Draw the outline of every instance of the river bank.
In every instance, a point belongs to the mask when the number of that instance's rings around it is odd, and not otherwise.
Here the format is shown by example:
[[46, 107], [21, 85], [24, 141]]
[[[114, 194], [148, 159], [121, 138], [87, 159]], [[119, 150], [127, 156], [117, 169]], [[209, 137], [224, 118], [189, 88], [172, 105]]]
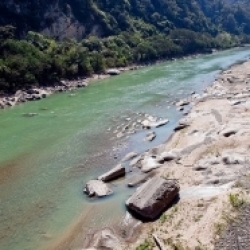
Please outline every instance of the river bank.
[[[40, 100], [46, 98], [52, 94], [57, 93], [68, 91], [72, 91], [76, 89], [88, 87], [87, 86], [91, 83], [98, 80], [102, 80], [108, 78], [112, 76], [118, 75], [121, 73], [142, 68], [146, 66], [154, 65], [168, 60], [158, 60], [152, 63], [144, 65], [130, 65], [130, 66], [111, 69], [107, 69], [104, 73], [94, 74], [88, 77], [78, 78], [73, 80], [63, 79], [58, 83], [56, 83], [50, 86], [39, 87], [35, 86], [29, 89], [25, 90], [19, 90], [14, 94], [2, 94], [0, 97], [0, 109], [9, 108], [7, 107], [12, 107], [18, 104], [23, 103], [30, 101], [35, 101]], [[207, 53], [200, 54], [199, 52], [195, 54], [188, 55], [180, 58], [172, 58], [173, 61], [179, 59], [197, 58], [199, 56], [207, 54]], [[216, 50], [212, 50], [211, 53], [215, 53], [219, 51]]]
[[[250, 122], [250, 62], [249, 61], [232, 66], [217, 77], [213, 84], [200, 95], [195, 94], [181, 102], [176, 103], [177, 108], [181, 111], [183, 106], [192, 105], [191, 111], [185, 112], [185, 117], [180, 121], [172, 135], [167, 142], [148, 152], [156, 159], [167, 153], [173, 153], [179, 157], [165, 163], [154, 165], [150, 171], [152, 176], [157, 175], [165, 178], [178, 180], [180, 187], [180, 200], [160, 216], [158, 221], [144, 224], [143, 232], [135, 243], [129, 243], [123, 242], [121, 249], [135, 249], [139, 246], [149, 246], [144, 249], [160, 249], [154, 243], [155, 236], [168, 249], [211, 249], [215, 249], [223, 232], [232, 218], [237, 214], [235, 210], [237, 203], [246, 204], [250, 199], [248, 186], [244, 185], [250, 174], [249, 162], [250, 148], [250, 132], [249, 128]], [[94, 243], [87, 245], [91, 247], [97, 247], [101, 240], [106, 241], [99, 235]], [[139, 166], [146, 157], [142, 155], [133, 166], [143, 168], [143, 164]], [[113, 246], [117, 247], [117, 238], [113, 237]], [[224, 241], [219, 245], [225, 247], [228, 242]]]
[[8, 107], [12, 107], [18, 104], [23, 103], [30, 101], [35, 101], [40, 100], [49, 96], [52, 94], [61, 92], [70, 91], [81, 88], [87, 87], [91, 83], [97, 80], [102, 80], [115, 75], [118, 75], [123, 72], [134, 70], [144, 67], [141, 65], [133, 65], [114, 69], [109, 69], [105, 72], [100, 74], [94, 74], [89, 77], [80, 78], [73, 80], [62, 79], [59, 83], [52, 85], [54, 86], [38, 87], [35, 86], [29, 89], [25, 90], [19, 90], [14, 94], [10, 95], [6, 94], [0, 97], [0, 110]]
[[[207, 88], [202, 96], [195, 95], [188, 99], [193, 106], [185, 118], [181, 120], [179, 124], [186, 124], [187, 126], [175, 132], [168, 142], [158, 147], [158, 156], [163, 152], [175, 151], [182, 158], [178, 161], [171, 161], [156, 170], [157, 174], [166, 178], [177, 179], [180, 185], [180, 201], [165, 212], [158, 221], [144, 225], [145, 229], [136, 244], [128, 245], [129, 249], [134, 249], [139, 245], [145, 245], [154, 242], [152, 234], [157, 235], [165, 245], [167, 250], [177, 245], [181, 249], [193, 249], [200, 247], [199, 249], [214, 249], [217, 241], [227, 224], [226, 216], [232, 217], [233, 204], [229, 197], [240, 197], [244, 202], [249, 201], [250, 197], [240, 182], [249, 177], [250, 171], [249, 166], [250, 140], [250, 117], [249, 113], [250, 105], [250, 61], [233, 66], [222, 73], [211, 86]], [[148, 249], [158, 249], [156, 246]]]

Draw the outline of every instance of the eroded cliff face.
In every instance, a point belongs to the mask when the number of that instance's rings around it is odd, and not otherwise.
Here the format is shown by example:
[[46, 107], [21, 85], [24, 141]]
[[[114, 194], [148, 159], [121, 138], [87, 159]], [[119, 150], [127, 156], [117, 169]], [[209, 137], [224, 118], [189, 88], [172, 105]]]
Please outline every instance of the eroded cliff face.
[[17, 27], [17, 31], [20, 36], [24, 35], [30, 30], [36, 31], [48, 36], [58, 38], [56, 39], [71, 38], [75, 38], [79, 40], [90, 34], [101, 36], [102, 34], [102, 27], [93, 13], [85, 11], [81, 14], [76, 12], [79, 11], [77, 4], [77, 0], [70, 1], [72, 5], [68, 5], [67, 1], [53, 0], [49, 1], [29, 0], [2, 0], [0, 3], [0, 25], [5, 25], [10, 24]]

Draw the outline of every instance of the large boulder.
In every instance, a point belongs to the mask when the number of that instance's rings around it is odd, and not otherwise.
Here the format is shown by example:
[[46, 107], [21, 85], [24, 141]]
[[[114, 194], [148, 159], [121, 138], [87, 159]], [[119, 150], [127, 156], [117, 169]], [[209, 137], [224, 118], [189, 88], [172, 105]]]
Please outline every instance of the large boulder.
[[107, 196], [112, 194], [113, 192], [108, 186], [108, 185], [103, 182], [99, 180], [90, 180], [86, 185], [83, 191], [86, 194], [90, 197], [96, 196], [99, 197]]
[[180, 189], [178, 183], [174, 180], [167, 180], [160, 177], [156, 176], [146, 182], [126, 201], [126, 205], [130, 210], [138, 215], [144, 219], [149, 220], [154, 220], [171, 204], [178, 193]]
[[125, 171], [125, 167], [120, 164], [118, 165], [117, 166], [113, 168], [109, 171], [98, 177], [98, 180], [104, 181], [105, 182], [113, 180], [120, 177], [124, 176], [126, 172]]

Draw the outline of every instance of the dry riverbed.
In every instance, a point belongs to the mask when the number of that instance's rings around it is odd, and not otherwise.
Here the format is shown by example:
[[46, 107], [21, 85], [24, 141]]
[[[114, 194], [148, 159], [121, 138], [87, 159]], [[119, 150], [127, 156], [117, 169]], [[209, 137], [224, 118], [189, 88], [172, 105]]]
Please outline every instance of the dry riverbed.
[[[109, 249], [191, 249], [199, 250], [204, 249], [238, 249], [236, 245], [246, 249], [250, 246], [249, 228], [250, 220], [247, 216], [250, 212], [248, 205], [250, 198], [249, 192], [250, 170], [249, 162], [250, 156], [250, 62], [245, 62], [225, 71], [215, 80], [214, 84], [206, 89], [202, 95], [193, 94], [185, 100], [176, 103], [176, 108], [182, 112], [186, 112], [184, 117], [177, 126], [173, 134], [166, 143], [139, 156], [134, 152], [127, 155], [120, 163], [128, 162], [129, 173], [134, 172], [136, 177], [128, 184], [140, 186], [142, 182], [155, 176], [178, 181], [180, 188], [179, 196], [171, 207], [164, 212], [157, 221], [142, 224], [140, 236], [135, 243], [128, 242], [120, 235], [114, 235], [118, 232], [104, 230], [96, 234], [87, 246], [97, 250], [105, 246]], [[129, 133], [134, 133], [139, 129], [149, 129], [148, 137], [153, 140], [158, 130], [151, 138], [150, 133], [151, 128], [157, 128], [156, 124], [163, 121], [163, 126], [167, 124], [167, 120], [155, 118], [146, 114], [140, 114], [132, 120], [127, 118], [128, 124], [124, 124], [114, 132], [119, 138]], [[187, 113], [183, 107], [191, 105], [191, 110]]]
[[[161, 242], [165, 249], [239, 249], [229, 243], [234, 241], [234, 235], [228, 236], [222, 236], [228, 225], [234, 221], [239, 209], [250, 201], [249, 190], [250, 185], [246, 185], [250, 179], [250, 168], [249, 164], [250, 158], [250, 61], [234, 66], [230, 69], [223, 72], [215, 81], [213, 85], [207, 88], [202, 96], [194, 95], [187, 101], [194, 105], [189, 113], [180, 121], [180, 125], [185, 124], [178, 129], [166, 143], [157, 149], [159, 156], [164, 152], [173, 151], [180, 156], [179, 160], [166, 162], [156, 170], [158, 175], [166, 178], [178, 180], [180, 185], [180, 199], [173, 206], [163, 213], [157, 221], [145, 224], [143, 232], [135, 244], [128, 244], [126, 249], [135, 249], [139, 246], [143, 249], [161, 249], [154, 242], [154, 235]], [[246, 234], [235, 241], [242, 249], [248, 249], [250, 239]]]

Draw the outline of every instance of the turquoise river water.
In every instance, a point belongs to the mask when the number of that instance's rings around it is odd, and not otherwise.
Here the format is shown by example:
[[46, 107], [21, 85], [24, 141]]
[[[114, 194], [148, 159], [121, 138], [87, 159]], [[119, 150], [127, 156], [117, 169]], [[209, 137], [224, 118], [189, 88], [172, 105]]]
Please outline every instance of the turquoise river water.
[[[249, 58], [250, 48], [235, 49], [197, 57], [161, 63], [134, 71], [127, 72], [114, 77], [98, 81], [84, 89], [66, 93], [55, 94], [48, 98], [40, 101], [27, 103], [8, 109], [0, 111], [0, 250], [19, 250], [52, 249], [63, 235], [67, 238], [71, 229], [76, 230], [72, 225], [81, 218], [81, 232], [93, 228], [100, 228], [116, 222], [125, 212], [124, 202], [133, 191], [125, 187], [125, 179], [113, 184], [115, 194], [107, 199], [93, 200], [86, 198], [82, 192], [83, 185], [89, 180], [96, 177], [113, 166], [128, 152], [134, 150], [140, 152], [153, 147], [165, 141], [171, 133], [173, 128], [181, 117], [181, 113], [171, 104], [174, 100], [186, 97], [193, 91], [200, 93], [205, 87], [209, 85], [220, 71], [239, 61]], [[146, 133], [142, 131], [126, 139], [114, 139], [112, 129], [126, 118], [138, 112], [145, 113], [170, 119], [169, 124], [157, 130], [157, 139], [151, 143], [142, 141]], [[39, 113], [34, 117], [24, 117], [23, 113]], [[84, 241], [84, 233], [78, 237]]]

